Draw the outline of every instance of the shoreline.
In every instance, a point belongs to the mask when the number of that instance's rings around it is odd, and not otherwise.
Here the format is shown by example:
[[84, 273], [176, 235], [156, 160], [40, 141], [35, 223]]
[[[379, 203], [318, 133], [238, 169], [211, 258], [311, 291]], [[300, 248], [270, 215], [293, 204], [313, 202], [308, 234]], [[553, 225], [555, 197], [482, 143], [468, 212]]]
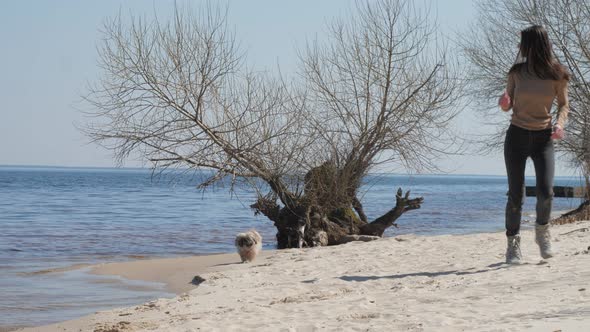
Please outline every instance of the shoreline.
[[0, 326], [0, 332], [7, 332], [18, 331], [25, 328], [31, 328], [27, 326]]
[[[91, 265], [89, 273], [96, 275], [110, 276], [115, 275], [130, 280], [137, 280], [149, 282], [154, 282], [163, 284], [166, 291], [179, 295], [196, 288], [198, 286], [191, 283], [194, 277], [203, 274], [215, 272], [220, 272], [229, 269], [233, 266], [242, 264], [238, 253], [220, 253], [218, 254], [189, 256], [181, 257], [148, 259], [136, 260], [121, 262], [113, 262]], [[267, 258], [274, 250], [261, 251], [256, 261]]]
[[[27, 276], [40, 276], [51, 275], [62, 276], [66, 274], [78, 274], [88, 276], [87, 287], [92, 288], [100, 284], [110, 284], [128, 291], [140, 290], [157, 293], [165, 292], [174, 297], [198, 287], [190, 282], [196, 276], [217, 271], [222, 271], [232, 266], [242, 264], [238, 253], [216, 253], [201, 255], [170, 257], [164, 258], [160, 257], [138, 256], [133, 259], [122, 261], [114, 261], [95, 264], [89, 263], [83, 263], [44, 269], [23, 273]], [[34, 330], [49, 323], [44, 323], [37, 325], [20, 324], [6, 325], [0, 325], [0, 332], [17, 331], [21, 329], [30, 329]], [[260, 253], [257, 259], [268, 256], [273, 250], [268, 250]], [[141, 305], [145, 300], [132, 304], [124, 305]], [[159, 296], [155, 295], [151, 300], [158, 300]], [[97, 277], [102, 278], [97, 280], [91, 280]]]
[[[553, 227], [553, 238], [559, 253], [556, 258], [546, 261], [540, 259], [531, 230], [523, 230], [523, 252], [526, 263], [518, 266], [508, 266], [502, 263], [506, 240], [502, 233], [428, 236], [405, 235], [364, 243], [351, 243], [340, 246], [263, 252], [253, 264], [241, 264], [237, 254], [172, 258], [101, 264], [92, 268], [92, 273], [116, 275], [131, 279], [163, 283], [180, 295], [172, 299], [158, 299], [139, 306], [109, 310], [69, 321], [18, 331], [81, 331], [214, 330], [302, 330], [363, 329], [367, 330], [398, 329], [421, 331], [434, 329], [448, 331], [460, 329], [478, 330], [548, 330], [581, 331], [590, 324], [590, 262], [588, 254], [590, 231], [590, 221]], [[196, 274], [205, 280], [197, 287], [186, 283]], [[221, 329], [220, 320], [228, 324]]]

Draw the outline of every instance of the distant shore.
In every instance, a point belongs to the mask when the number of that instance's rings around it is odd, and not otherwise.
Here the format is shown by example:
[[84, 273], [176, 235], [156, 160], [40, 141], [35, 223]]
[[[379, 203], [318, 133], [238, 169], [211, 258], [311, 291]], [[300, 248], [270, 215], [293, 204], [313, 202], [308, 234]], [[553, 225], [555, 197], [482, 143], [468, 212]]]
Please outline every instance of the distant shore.
[[[181, 295], [171, 299], [159, 299], [137, 306], [105, 311], [78, 319], [21, 331], [164, 331], [187, 330], [218, 331], [250, 330], [265, 331], [289, 330], [300, 331], [345, 329], [349, 330], [470, 331], [499, 331], [518, 330], [547, 331], [582, 331], [590, 325], [590, 221], [553, 227], [554, 244], [560, 255], [547, 261], [541, 260], [531, 229], [522, 231], [522, 248], [526, 264], [510, 266], [504, 264], [505, 235], [501, 232], [460, 235], [426, 236], [406, 235], [365, 243], [352, 243], [341, 246], [264, 252], [253, 264], [241, 264], [236, 254], [149, 260], [104, 264], [93, 268], [93, 273], [109, 274], [114, 273], [127, 278], [163, 282], [169, 290]], [[196, 287], [189, 283], [196, 274], [205, 280]]]

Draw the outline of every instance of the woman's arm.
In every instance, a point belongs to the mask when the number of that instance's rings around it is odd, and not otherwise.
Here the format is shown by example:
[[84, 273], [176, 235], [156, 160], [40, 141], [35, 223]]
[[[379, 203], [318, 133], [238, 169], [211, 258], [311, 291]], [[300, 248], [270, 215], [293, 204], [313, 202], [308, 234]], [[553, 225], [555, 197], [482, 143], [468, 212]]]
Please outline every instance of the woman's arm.
[[557, 117], [555, 126], [553, 127], [553, 131], [551, 137], [553, 139], [564, 139], [565, 133], [563, 129], [568, 116], [569, 111], [568, 88], [568, 81], [564, 79], [559, 81], [557, 85], [557, 89], [556, 93], [557, 99]]
[[569, 112], [568, 84], [568, 80], [562, 79], [557, 85], [557, 89], [556, 93], [557, 99], [557, 114], [556, 125], [563, 129], [567, 120]]
[[509, 74], [508, 77], [508, 81], [506, 90], [504, 94], [500, 97], [499, 104], [502, 110], [506, 112], [512, 109], [514, 100], [515, 83], [514, 76], [513, 74]]

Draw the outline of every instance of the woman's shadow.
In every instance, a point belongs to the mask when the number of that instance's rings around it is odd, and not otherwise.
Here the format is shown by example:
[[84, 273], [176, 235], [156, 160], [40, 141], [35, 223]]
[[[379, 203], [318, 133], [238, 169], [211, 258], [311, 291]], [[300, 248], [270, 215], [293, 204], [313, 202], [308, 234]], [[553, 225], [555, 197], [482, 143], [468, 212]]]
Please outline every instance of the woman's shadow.
[[463, 270], [455, 270], [436, 272], [420, 272], [412, 273], [400, 274], [385, 276], [342, 276], [338, 278], [345, 281], [363, 282], [371, 280], [388, 279], [402, 279], [408, 277], [418, 277], [422, 276], [434, 278], [435, 277], [449, 275], [458, 275], [456, 276], [477, 274], [504, 269], [513, 266], [502, 262], [489, 265], [484, 269], [475, 270], [477, 268], [471, 268]]

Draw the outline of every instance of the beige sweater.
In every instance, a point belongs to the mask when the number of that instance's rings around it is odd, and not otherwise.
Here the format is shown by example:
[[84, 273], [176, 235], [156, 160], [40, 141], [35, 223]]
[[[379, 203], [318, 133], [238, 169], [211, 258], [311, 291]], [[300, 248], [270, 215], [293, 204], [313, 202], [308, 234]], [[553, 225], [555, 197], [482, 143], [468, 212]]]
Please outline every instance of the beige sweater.
[[508, 77], [507, 91], [511, 100], [511, 107], [513, 110], [511, 123], [519, 127], [530, 130], [542, 130], [552, 128], [552, 122], [551, 107], [555, 99], [557, 99], [557, 117], [555, 123], [563, 128], [567, 119], [569, 110], [567, 87], [568, 80], [543, 80], [525, 73], [511, 73]]

